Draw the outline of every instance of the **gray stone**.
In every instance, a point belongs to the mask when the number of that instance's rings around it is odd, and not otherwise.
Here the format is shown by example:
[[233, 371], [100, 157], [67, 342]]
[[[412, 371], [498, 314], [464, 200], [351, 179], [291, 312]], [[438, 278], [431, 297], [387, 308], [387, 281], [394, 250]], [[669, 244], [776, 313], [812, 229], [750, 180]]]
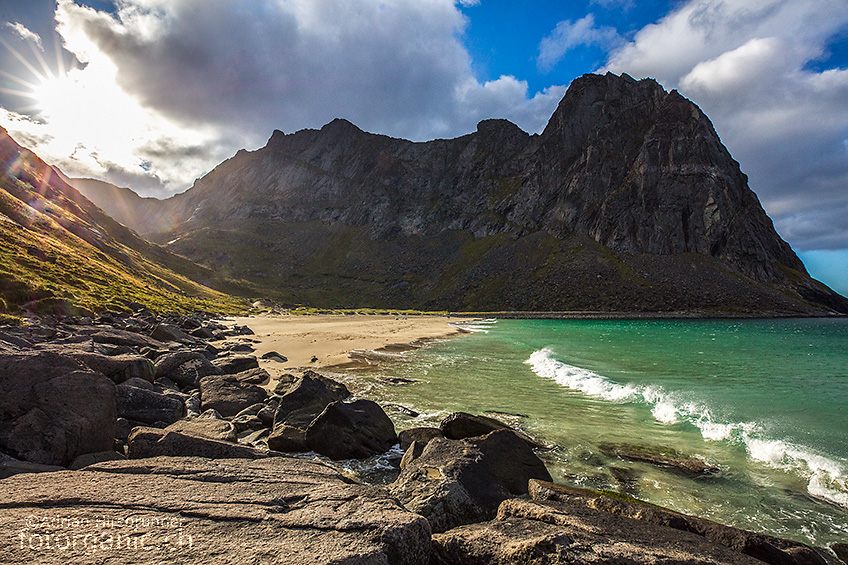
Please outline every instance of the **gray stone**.
[[438, 437], [445, 437], [439, 428], [427, 427], [419, 427], [402, 431], [398, 435], [398, 439], [401, 449], [405, 451], [410, 446], [413, 441], [417, 441], [423, 446], [432, 439]]
[[696, 475], [710, 475], [718, 472], [719, 468], [699, 458], [687, 456], [672, 448], [621, 443], [617, 444], [609, 443], [602, 443], [598, 445], [603, 454], [632, 461], [646, 462], [661, 467], [665, 467], [685, 474]]
[[329, 404], [322, 413], [311, 422], [306, 431], [306, 444], [310, 449], [334, 459], [363, 459], [389, 450], [397, 441], [397, 436], [392, 422], [379, 405], [371, 400], [360, 399], [350, 403], [336, 402]]
[[440, 424], [440, 428], [447, 439], [461, 439], [478, 436], [482, 436], [499, 429], [506, 429], [511, 427], [499, 421], [485, 416], [474, 415], [462, 412], [455, 412], [444, 418]]
[[273, 429], [269, 435], [267, 440], [268, 448], [275, 451], [286, 452], [302, 452], [309, 451], [306, 441], [306, 430], [302, 428], [291, 426], [284, 424], [277, 424]]
[[201, 397], [201, 408], [205, 410], [211, 408], [217, 410], [223, 417], [230, 417], [234, 416], [246, 408], [264, 400], [267, 396], [267, 391], [261, 387], [240, 381], [232, 375], [214, 376], [203, 377], [199, 382]]
[[200, 379], [210, 375], [222, 375], [223, 371], [211, 363], [202, 353], [194, 352], [179, 351], [156, 357], [156, 378], [168, 378], [182, 387], [197, 387]]
[[152, 424], [160, 421], [169, 424], [178, 420], [184, 416], [186, 412], [184, 403], [177, 399], [155, 391], [122, 384], [116, 387], [117, 415], [128, 420]]
[[285, 363], [289, 360], [284, 356], [275, 351], [270, 351], [260, 356], [262, 360], [273, 361], [280, 363]]
[[233, 375], [238, 381], [250, 384], [261, 385], [265, 384], [270, 381], [270, 375], [265, 369], [259, 368], [253, 368], [237, 373]]
[[253, 430], [266, 429], [265, 425], [258, 417], [249, 415], [238, 415], [230, 419], [230, 421], [238, 433], [241, 433], [247, 430]]
[[186, 419], [180, 420], [168, 426], [165, 430], [167, 432], [178, 432], [183, 434], [223, 441], [237, 442], [237, 430], [234, 424], [225, 420], [220, 420], [198, 417], [200, 418]]
[[259, 410], [256, 415], [263, 423], [266, 427], [271, 428], [273, 427], [276, 413], [280, 398], [279, 396], [273, 396], [265, 403], [264, 407]]
[[123, 382], [130, 378], [139, 378], [153, 383], [155, 368], [152, 362], [144, 356], [130, 354], [111, 356], [101, 355], [96, 353], [74, 352], [69, 354], [92, 370], [103, 374], [118, 384]]
[[231, 375], [254, 369], [259, 368], [258, 359], [252, 355], [230, 355], [232, 356], [220, 357], [211, 362], [220, 369], [225, 374]]
[[[406, 508], [427, 517], [434, 532], [441, 532], [456, 526], [491, 519], [501, 502], [509, 498], [526, 494], [529, 479], [551, 480], [550, 475], [542, 462], [522, 439], [511, 430], [497, 430], [483, 437], [460, 440], [433, 438], [425, 446], [418, 457], [406, 462], [397, 480], [388, 487]], [[417, 442], [408, 449], [416, 447]]]
[[162, 456], [177, 456], [204, 457], [214, 459], [252, 459], [268, 457], [274, 454], [231, 442], [201, 437], [178, 432], [146, 427], [138, 427], [133, 429], [128, 439], [127, 458], [134, 459]]
[[[31, 476], [11, 477], [0, 482], [0, 497], [5, 505], [0, 515], [0, 529], [9, 534], [0, 536], [0, 553], [4, 562], [37, 564], [130, 563], [177, 563], [189, 565], [260, 563], [300, 564], [309, 563], [339, 563], [428, 565], [430, 554], [430, 531], [425, 519], [408, 512], [381, 489], [350, 483], [336, 471], [320, 463], [280, 457], [251, 460], [216, 460], [180, 457], [160, 457], [149, 459], [100, 463], [78, 471], [52, 472], [49, 480], [33, 480]], [[65, 539], [77, 542], [65, 545]]]
[[153, 349], [160, 349], [165, 346], [162, 342], [138, 333], [111, 328], [103, 328], [90, 336], [94, 342], [107, 344], [127, 346], [135, 348], [149, 347]]
[[433, 536], [433, 565], [469, 565], [474, 564], [513, 565], [542, 563], [547, 565], [628, 563], [661, 563], [671, 565], [707, 564], [754, 565], [761, 562], [716, 544], [712, 544], [694, 534], [654, 526], [582, 507], [578, 508], [550, 503], [546, 504], [521, 500], [507, 500], [500, 505], [496, 519], [489, 522], [461, 526]]
[[100, 374], [86, 370], [74, 359], [49, 352], [30, 352], [0, 356], [0, 449], [18, 459], [46, 465], [68, 466], [79, 454], [111, 450], [114, 441], [116, 417], [115, 386], [113, 382]]
[[567, 505], [569, 514], [574, 513], [574, 507], [584, 507], [599, 512], [623, 517], [656, 526], [696, 534], [709, 542], [724, 546], [734, 551], [772, 565], [816, 564], [823, 565], [829, 562], [829, 556], [823, 550], [815, 549], [800, 543], [764, 535], [719, 524], [715, 522], [665, 509], [622, 496], [611, 497], [595, 491], [565, 486], [543, 481], [531, 480], [529, 484], [529, 493], [532, 499], [544, 503], [555, 503]]
[[281, 423], [298, 427], [305, 429], [317, 415], [321, 413], [330, 403], [342, 400], [350, 396], [349, 391], [341, 384], [308, 370], [290, 386], [289, 390], [279, 399], [274, 420], [274, 425]]
[[187, 334], [178, 327], [167, 324], [159, 324], [152, 330], [150, 337], [161, 342], [176, 342], [187, 345], [191, 345], [197, 343], [197, 339]]
[[240, 443], [251, 445], [258, 448], [263, 449], [265, 448], [270, 449], [267, 441], [271, 431], [266, 428], [250, 432], [247, 432], [238, 439]]

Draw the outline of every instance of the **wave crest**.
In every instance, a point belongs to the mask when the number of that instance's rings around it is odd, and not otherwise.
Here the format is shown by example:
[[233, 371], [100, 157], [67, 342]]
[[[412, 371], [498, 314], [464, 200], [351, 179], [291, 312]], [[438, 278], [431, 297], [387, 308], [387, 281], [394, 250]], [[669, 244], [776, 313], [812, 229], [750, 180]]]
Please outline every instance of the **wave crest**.
[[842, 464], [803, 446], [796, 445], [790, 442], [763, 437], [762, 426], [752, 422], [716, 422], [709, 407], [695, 402], [682, 402], [659, 386], [649, 385], [621, 384], [590, 370], [573, 366], [556, 359], [551, 348], [543, 348], [532, 353], [526, 362], [538, 376], [552, 380], [565, 387], [595, 398], [617, 403], [641, 403], [650, 407], [653, 417], [662, 424], [672, 424], [684, 421], [697, 427], [705, 441], [727, 441], [743, 445], [751, 459], [778, 469], [794, 472], [808, 480], [807, 490], [812, 495], [848, 508], [848, 474]]

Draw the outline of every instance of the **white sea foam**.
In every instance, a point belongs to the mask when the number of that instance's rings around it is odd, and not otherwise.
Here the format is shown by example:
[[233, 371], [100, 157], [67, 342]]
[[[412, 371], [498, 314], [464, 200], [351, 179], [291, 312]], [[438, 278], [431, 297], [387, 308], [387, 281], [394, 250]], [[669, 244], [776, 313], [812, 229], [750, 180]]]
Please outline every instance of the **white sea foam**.
[[550, 379], [563, 386], [595, 398], [618, 403], [644, 403], [650, 407], [653, 417], [662, 424], [671, 424], [684, 421], [697, 427], [705, 441], [727, 441], [743, 445], [751, 459], [774, 468], [794, 472], [808, 480], [807, 490], [812, 495], [848, 508], [848, 472], [843, 464], [820, 454], [811, 449], [788, 442], [765, 437], [760, 426], [752, 422], [716, 422], [709, 407], [695, 402], [682, 402], [659, 386], [623, 385], [592, 371], [567, 364], [557, 359], [548, 347], [531, 354], [526, 362], [538, 376]]
[[475, 320], [465, 323], [450, 323], [450, 325], [459, 329], [476, 333], [488, 333], [491, 326], [497, 323], [498, 319], [486, 319], [484, 320]]

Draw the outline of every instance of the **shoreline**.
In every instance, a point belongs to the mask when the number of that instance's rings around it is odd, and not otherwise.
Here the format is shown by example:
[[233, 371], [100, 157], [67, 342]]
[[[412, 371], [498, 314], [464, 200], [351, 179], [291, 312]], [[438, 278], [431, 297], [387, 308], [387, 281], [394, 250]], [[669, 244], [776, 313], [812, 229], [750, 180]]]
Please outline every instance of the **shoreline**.
[[353, 314], [318, 314], [309, 316], [293, 315], [267, 315], [227, 318], [237, 324], [249, 326], [256, 335], [243, 337], [251, 341], [257, 357], [274, 351], [287, 358], [285, 362], [264, 362], [263, 367], [271, 373], [272, 379], [286, 371], [302, 369], [316, 369], [337, 371], [368, 368], [378, 360], [380, 354], [394, 354], [420, 347], [430, 342], [458, 337], [470, 332], [456, 325], [470, 323], [477, 318], [471, 316], [433, 315], [408, 316]]
[[832, 313], [828, 315], [805, 315], [797, 313], [741, 313], [719, 312], [712, 313], [692, 312], [616, 312], [582, 311], [494, 311], [492, 312], [451, 312], [451, 316], [465, 316], [478, 319], [486, 318], [528, 320], [534, 319], [549, 320], [719, 320], [728, 319], [732, 320], [741, 319], [765, 320], [780, 319], [834, 319], [847, 318], [848, 314]]

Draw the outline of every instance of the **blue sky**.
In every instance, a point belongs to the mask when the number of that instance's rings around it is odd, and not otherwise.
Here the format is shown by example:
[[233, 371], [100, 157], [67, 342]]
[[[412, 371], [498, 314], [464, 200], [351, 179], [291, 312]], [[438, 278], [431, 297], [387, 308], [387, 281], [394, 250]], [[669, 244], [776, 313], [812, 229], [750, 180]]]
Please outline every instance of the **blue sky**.
[[626, 72], [637, 78], [649, 77], [695, 101], [709, 116], [781, 234], [803, 258], [813, 274], [848, 295], [848, 0], [250, 0], [86, 0], [0, 0], [0, 122], [16, 139], [71, 175], [102, 178], [147, 195], [164, 196], [189, 188], [192, 181], [241, 148], [260, 148], [276, 128], [287, 132], [319, 127], [336, 117], [345, 117], [366, 130], [420, 141], [472, 132], [479, 120], [492, 117], [508, 118], [530, 133], [541, 131], [571, 81], [585, 72]]

